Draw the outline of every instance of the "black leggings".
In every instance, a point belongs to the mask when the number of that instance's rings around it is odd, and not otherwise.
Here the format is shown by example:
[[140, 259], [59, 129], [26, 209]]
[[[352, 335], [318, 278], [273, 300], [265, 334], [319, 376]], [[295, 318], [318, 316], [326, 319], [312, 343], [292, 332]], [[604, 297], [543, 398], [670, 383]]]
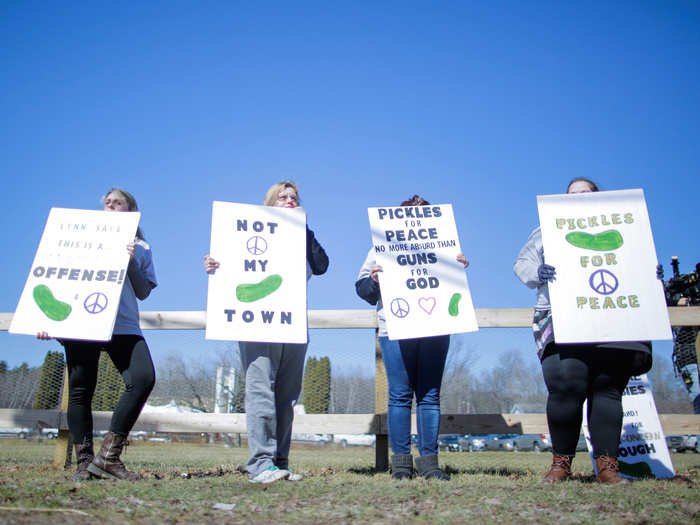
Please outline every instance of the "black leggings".
[[595, 345], [561, 345], [549, 344], [545, 350], [542, 362], [543, 377], [549, 393], [547, 404], [547, 418], [553, 445], [553, 452], [562, 455], [574, 456], [581, 428], [583, 402], [588, 399], [588, 424], [595, 458], [604, 455], [617, 457], [620, 440], [622, 421], [622, 394], [631, 376], [635, 364], [640, 358], [639, 351], [620, 349], [597, 349]]
[[109, 431], [126, 436], [133, 427], [155, 383], [155, 372], [148, 347], [143, 337], [136, 335], [114, 335], [109, 342], [66, 340], [62, 341], [66, 354], [69, 379], [69, 399], [67, 417], [70, 433], [74, 443], [83, 443], [86, 439], [91, 440], [93, 427], [91, 404], [97, 381], [100, 351], [106, 351], [125, 382], [126, 388], [114, 410]]

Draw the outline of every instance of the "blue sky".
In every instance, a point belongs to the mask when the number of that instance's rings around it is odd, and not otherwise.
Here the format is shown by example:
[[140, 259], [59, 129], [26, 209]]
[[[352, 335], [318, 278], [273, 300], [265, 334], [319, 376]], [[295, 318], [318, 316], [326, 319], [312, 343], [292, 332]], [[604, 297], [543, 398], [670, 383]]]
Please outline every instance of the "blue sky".
[[[398, 203], [416, 192], [432, 202], [453, 204], [462, 246], [471, 263], [468, 273], [475, 307], [530, 307], [535, 296], [514, 277], [511, 263], [537, 221], [536, 194], [563, 193], [569, 180], [580, 175], [594, 179], [604, 189], [644, 188], [659, 259], [668, 266], [671, 255], [679, 255], [683, 272], [700, 260], [696, 231], [700, 157], [700, 4], [694, 1], [650, 2], [248, 2], [228, 1], [108, 2], [7, 1], [0, 4], [0, 167], [5, 183], [0, 195], [6, 243], [1, 258], [0, 311], [14, 311], [50, 207], [94, 208], [107, 188], [120, 185], [135, 194], [143, 214], [141, 225], [153, 248], [160, 286], [142, 306], [144, 310], [203, 310], [206, 302], [206, 280], [201, 259], [208, 250], [212, 200], [260, 203], [268, 186], [284, 178], [298, 181], [310, 224], [332, 259], [328, 274], [310, 281], [310, 308], [365, 308], [352, 286], [370, 243], [366, 207]], [[478, 366], [490, 366], [501, 352], [515, 348], [534, 363], [534, 348], [529, 330], [489, 330], [457, 337], [480, 356]], [[0, 361], [41, 363], [48, 344], [1, 333]], [[203, 335], [146, 334], [157, 361], [173, 349], [196, 353], [205, 348]], [[371, 342], [371, 335], [359, 333], [312, 334], [312, 354], [343, 348], [347, 355]], [[666, 356], [671, 344], [656, 346]]]

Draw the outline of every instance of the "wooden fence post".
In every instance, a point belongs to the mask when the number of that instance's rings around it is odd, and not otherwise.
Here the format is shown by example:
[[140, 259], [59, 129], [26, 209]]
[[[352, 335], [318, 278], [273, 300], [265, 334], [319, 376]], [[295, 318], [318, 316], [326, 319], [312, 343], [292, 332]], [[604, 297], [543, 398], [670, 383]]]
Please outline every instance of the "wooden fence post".
[[69, 431], [65, 429], [61, 429], [60, 418], [64, 417], [68, 406], [68, 374], [67, 365], [65, 365], [65, 369], [63, 377], [63, 387], [60, 407], [59, 420], [57, 422], [58, 432], [54, 454], [53, 465], [58, 468], [70, 469], [72, 461], [72, 455], [73, 449]]
[[[388, 382], [378, 337], [378, 330], [375, 333], [375, 416], [388, 414]], [[375, 453], [375, 467], [377, 471], [382, 472], [387, 471], [389, 467], [388, 448], [388, 434], [380, 434], [376, 434]], [[379, 419], [375, 417], [375, 422]]]

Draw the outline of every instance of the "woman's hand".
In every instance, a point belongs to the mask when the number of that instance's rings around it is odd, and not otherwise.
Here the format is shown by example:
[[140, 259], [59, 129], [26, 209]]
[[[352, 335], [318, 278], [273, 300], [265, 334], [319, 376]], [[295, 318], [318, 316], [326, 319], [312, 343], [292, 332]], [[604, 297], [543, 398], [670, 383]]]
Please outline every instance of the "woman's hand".
[[133, 258], [135, 254], [135, 244], [136, 243], [132, 242], [128, 244], [127, 245], [127, 252], [129, 253], [130, 259], [130, 260], [133, 259]]
[[207, 274], [213, 275], [220, 265], [220, 263], [208, 255], [204, 255], [204, 268]]
[[551, 282], [556, 279], [556, 271], [555, 267], [542, 263], [538, 268], [537, 272], [538, 278], [542, 283]]
[[456, 256], [457, 261], [463, 264], [465, 269], [469, 266], [469, 261], [468, 261], [463, 253], [461, 253]]
[[43, 331], [42, 332], [38, 332], [36, 338], [42, 340], [50, 340], [54, 338], [50, 336], [49, 336], [47, 332]]
[[383, 270], [382, 266], [378, 265], [374, 265], [370, 270], [370, 278], [374, 281], [378, 283], [378, 273], [383, 271]]

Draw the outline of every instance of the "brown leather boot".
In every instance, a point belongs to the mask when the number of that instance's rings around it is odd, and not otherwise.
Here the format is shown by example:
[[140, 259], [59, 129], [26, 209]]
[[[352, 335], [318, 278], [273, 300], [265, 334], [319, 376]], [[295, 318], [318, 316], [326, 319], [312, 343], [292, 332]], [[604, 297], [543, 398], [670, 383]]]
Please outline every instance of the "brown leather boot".
[[571, 463], [574, 456], [566, 456], [553, 453], [553, 461], [549, 471], [542, 480], [543, 483], [554, 483], [566, 480], [571, 476]]
[[77, 466], [76, 472], [72, 476], [73, 481], [87, 481], [93, 478], [93, 475], [88, 471], [88, 467], [94, 458], [93, 441], [89, 438], [85, 438], [82, 443], [74, 445], [76, 454]]
[[628, 480], [619, 476], [619, 465], [617, 459], [612, 457], [603, 455], [597, 458], [596, 459], [597, 478], [600, 483], [628, 483]]
[[133, 481], [141, 479], [139, 474], [127, 470], [120, 458], [123, 448], [129, 444], [126, 437], [110, 431], [106, 434], [100, 450], [88, 467], [88, 471], [94, 475], [101, 478], [126, 480]]

